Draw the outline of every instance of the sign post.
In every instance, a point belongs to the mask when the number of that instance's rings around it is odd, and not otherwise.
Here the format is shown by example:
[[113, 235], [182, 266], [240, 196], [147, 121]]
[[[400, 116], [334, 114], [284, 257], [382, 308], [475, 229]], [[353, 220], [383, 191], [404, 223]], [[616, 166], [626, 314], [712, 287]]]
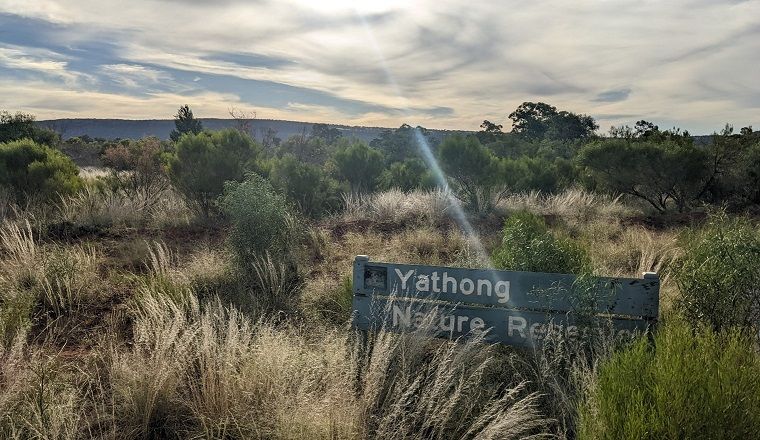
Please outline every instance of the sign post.
[[573, 275], [412, 265], [370, 261], [367, 256], [356, 256], [353, 270], [353, 326], [362, 330], [406, 331], [424, 325], [433, 329], [437, 336], [453, 338], [485, 332], [484, 340], [522, 347], [536, 347], [549, 332], [560, 332], [571, 339], [589, 331], [589, 320], [609, 320], [618, 336], [646, 330], [657, 318], [659, 303], [659, 277], [654, 273], [645, 273], [642, 279], [595, 277], [587, 280]]

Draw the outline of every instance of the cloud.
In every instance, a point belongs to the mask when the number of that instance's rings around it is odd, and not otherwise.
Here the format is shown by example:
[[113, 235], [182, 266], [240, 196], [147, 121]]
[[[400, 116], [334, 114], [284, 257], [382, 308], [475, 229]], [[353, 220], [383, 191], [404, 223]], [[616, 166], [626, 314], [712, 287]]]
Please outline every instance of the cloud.
[[26, 48], [15, 46], [0, 46], [0, 66], [10, 69], [28, 71], [50, 77], [61, 79], [67, 85], [73, 85], [83, 78], [90, 79], [89, 75], [73, 72], [68, 69], [68, 62], [58, 54], [42, 49]]
[[[1, 78], [16, 85], [30, 79], [41, 82], [50, 93], [69, 91], [68, 98], [89, 103], [94, 92], [146, 111], [141, 117], [167, 117], [163, 106], [142, 106], [142, 102], [173, 97], [199, 98], [197, 112], [210, 116], [227, 116], [219, 101], [226, 98], [257, 110], [260, 117], [283, 115], [302, 120], [335, 117], [334, 122], [367, 122], [395, 126], [405, 122], [433, 127], [475, 129], [484, 118], [508, 126], [506, 115], [524, 101], [546, 101], [562, 109], [590, 114], [609, 124], [632, 123], [643, 117], [664, 126], [673, 121], [695, 133], [710, 132], [729, 120], [737, 125], [759, 124], [749, 118], [760, 113], [760, 93], [755, 82], [760, 73], [755, 54], [760, 53], [760, 28], [753, 17], [760, 16], [760, 2], [685, 0], [666, 2], [615, 1], [465, 2], [454, 0], [389, 1], [225, 0], [221, 2], [136, 0], [126, 3], [113, 0], [6, 0], [0, 6], [1, 46], [22, 52], [0, 53]], [[19, 97], [19, 105], [32, 103]], [[35, 72], [29, 79], [22, 72]]]
[[594, 101], [599, 102], [618, 102], [626, 100], [629, 96], [632, 90], [628, 88], [624, 88], [622, 89], [613, 90], [609, 90], [599, 93], [594, 99]]
[[120, 85], [130, 88], [134, 88], [143, 87], [172, 80], [172, 76], [163, 71], [158, 70], [139, 65], [127, 64], [109, 64], [100, 66], [100, 71], [105, 75]]

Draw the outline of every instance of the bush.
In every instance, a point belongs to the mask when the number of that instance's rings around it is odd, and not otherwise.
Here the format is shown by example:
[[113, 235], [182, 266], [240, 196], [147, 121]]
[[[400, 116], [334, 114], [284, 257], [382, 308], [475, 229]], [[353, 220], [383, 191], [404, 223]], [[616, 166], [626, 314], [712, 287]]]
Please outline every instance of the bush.
[[522, 211], [512, 215], [506, 220], [503, 230], [503, 237], [501, 246], [495, 250], [492, 259], [496, 267], [509, 270], [556, 273], [584, 274], [590, 270], [590, 259], [585, 249], [570, 239], [561, 237], [555, 237], [550, 231], [542, 218], [528, 212]]
[[352, 191], [357, 192], [371, 191], [375, 188], [378, 179], [383, 169], [383, 155], [379, 150], [369, 147], [363, 143], [356, 143], [342, 146], [332, 155], [332, 161], [337, 177], [346, 181], [350, 184]]
[[60, 141], [60, 136], [54, 131], [48, 128], [39, 126], [35, 121], [35, 116], [21, 112], [13, 114], [7, 111], [0, 111], [0, 143], [4, 143], [24, 139], [30, 139], [37, 143], [52, 146], [57, 145]]
[[62, 153], [44, 145], [40, 145], [29, 139], [0, 144], [0, 187], [7, 187], [14, 195], [17, 201], [22, 202], [31, 197], [38, 197], [48, 201], [60, 195], [70, 194], [82, 187], [82, 181], [78, 175], [79, 171], [73, 161]]
[[578, 162], [585, 167], [593, 184], [615, 194], [624, 193], [644, 200], [659, 212], [668, 211], [672, 201], [680, 212], [684, 211], [705, 193], [711, 183], [708, 173], [708, 159], [705, 151], [696, 147], [690, 143], [668, 142], [657, 143], [646, 141], [631, 142], [619, 139], [612, 139], [588, 144], [582, 148], [578, 155]]
[[197, 134], [188, 133], [182, 136], [176, 144], [176, 153], [169, 158], [169, 169], [171, 178], [177, 186], [187, 197], [200, 203], [204, 215], [208, 216], [214, 202], [223, 191], [225, 181], [241, 181], [246, 170], [260, 153], [261, 147], [248, 136], [234, 129], [227, 129], [214, 132], [204, 132]]
[[579, 411], [579, 438], [600, 439], [677, 439], [753, 438], [760, 430], [760, 357], [750, 341], [737, 332], [717, 333], [703, 326], [694, 334], [685, 322], [678, 320], [669, 322], [656, 333], [653, 348], [644, 337], [627, 349], [613, 355], [600, 369], [597, 381]]
[[306, 215], [316, 217], [326, 214], [340, 206], [341, 201], [339, 184], [325, 173], [321, 167], [300, 161], [294, 155], [288, 154], [281, 158], [273, 160], [269, 176], [273, 186], [288, 196]]
[[229, 243], [238, 260], [244, 267], [251, 268], [254, 263], [267, 254], [278, 259], [291, 253], [293, 240], [294, 218], [283, 195], [277, 192], [268, 181], [256, 174], [250, 174], [244, 182], [227, 182], [220, 203], [222, 210], [231, 220], [232, 226], [229, 237]]
[[683, 258], [676, 263], [674, 269], [674, 278], [681, 293], [676, 305], [690, 321], [708, 323], [715, 331], [734, 326], [751, 326], [760, 324], [760, 235], [748, 220], [740, 218], [729, 220], [723, 213], [712, 217], [705, 228], [687, 233], [682, 238]]
[[435, 178], [422, 160], [415, 158], [405, 160], [402, 162], [395, 162], [383, 171], [379, 178], [379, 187], [384, 190], [399, 189], [405, 191], [409, 191], [419, 189], [430, 189], [436, 186]]

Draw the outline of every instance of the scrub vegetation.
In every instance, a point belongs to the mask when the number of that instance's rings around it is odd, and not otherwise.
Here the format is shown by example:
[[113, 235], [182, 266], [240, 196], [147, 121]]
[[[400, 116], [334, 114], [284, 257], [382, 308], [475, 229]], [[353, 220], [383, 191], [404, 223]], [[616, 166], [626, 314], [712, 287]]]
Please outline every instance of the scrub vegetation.
[[[697, 139], [677, 129], [663, 130], [645, 121], [599, 136], [595, 120], [541, 103], [524, 103], [510, 115], [512, 131], [485, 120], [479, 132], [437, 138], [421, 127], [400, 126], [365, 145], [319, 123], [311, 133], [280, 140], [270, 132], [260, 144], [244, 128], [207, 132], [186, 105], [178, 111], [171, 142], [150, 138], [136, 140], [66, 139], [37, 126], [30, 115], [0, 113], [0, 439], [155, 439], [159, 438], [292, 439], [733, 438], [749, 438], [760, 431], [760, 232], [757, 215], [760, 204], [760, 135], [747, 126], [735, 135], [730, 126], [708, 139]], [[467, 267], [633, 277], [655, 270], [661, 278], [660, 319], [650, 333], [625, 342], [602, 330], [580, 341], [549, 334], [534, 351], [484, 343], [477, 338], [455, 341], [435, 339], [426, 325], [404, 333], [359, 334], [351, 329], [353, 258], [360, 254], [392, 262]]]

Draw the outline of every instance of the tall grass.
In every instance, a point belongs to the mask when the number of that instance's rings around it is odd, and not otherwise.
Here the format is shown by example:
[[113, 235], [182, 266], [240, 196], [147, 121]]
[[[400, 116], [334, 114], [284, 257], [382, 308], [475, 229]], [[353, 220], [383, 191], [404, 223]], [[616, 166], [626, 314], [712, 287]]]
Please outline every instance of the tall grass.
[[193, 296], [181, 304], [157, 292], [145, 295], [135, 304], [134, 343], [130, 350], [112, 349], [108, 388], [113, 390], [113, 412], [120, 431], [137, 437], [164, 436], [216, 438], [518, 438], [537, 433], [547, 424], [535, 408], [536, 395], [526, 392], [524, 386], [506, 390], [490, 389], [480, 383], [491, 365], [490, 350], [476, 341], [460, 344], [436, 341], [424, 334], [395, 335], [380, 333], [368, 352], [353, 343], [349, 334], [337, 330], [303, 329], [289, 325], [276, 327], [266, 321], [254, 321], [218, 302], [201, 307]]
[[195, 215], [192, 207], [172, 188], [168, 187], [157, 190], [153, 188], [141, 186], [133, 188], [113, 188], [91, 185], [74, 195], [63, 198], [59, 205], [59, 216], [61, 221], [72, 223], [76, 225], [106, 227], [157, 227], [188, 224], [193, 220]]
[[343, 194], [344, 210], [342, 216], [343, 220], [362, 220], [367, 219], [382, 222], [397, 222], [416, 221], [428, 224], [440, 224], [446, 221], [452, 209], [452, 194], [442, 189], [424, 190], [418, 190], [406, 192], [396, 189], [369, 194]]
[[492, 349], [481, 343], [478, 337], [458, 343], [434, 341], [432, 327], [425, 325], [401, 336], [381, 331], [372, 342], [370, 351], [361, 365], [360, 393], [362, 437], [388, 439], [510, 438], [530, 438], [542, 432], [550, 423], [537, 410], [537, 394], [526, 392], [526, 383], [521, 383], [506, 390], [485, 385], [489, 369], [495, 366]]
[[510, 194], [502, 198], [497, 205], [497, 210], [503, 213], [509, 213], [517, 211], [527, 211], [539, 215], [557, 217], [574, 224], [578, 224], [599, 219], [620, 219], [635, 215], [638, 211], [623, 203], [619, 197], [613, 197], [585, 191], [577, 188], [572, 188], [557, 194], [545, 194], [534, 191], [527, 193], [520, 193]]
[[0, 343], [9, 341], [18, 332], [36, 323], [45, 328], [48, 337], [58, 333], [65, 338], [68, 327], [76, 325], [84, 304], [90, 302], [99, 294], [98, 287], [102, 284], [98, 272], [99, 256], [93, 247], [85, 245], [62, 246], [58, 245], [41, 246], [28, 221], [22, 227], [15, 223], [5, 222], [0, 229], [0, 243], [3, 257], [0, 262]]
[[84, 420], [84, 411], [78, 390], [65, 368], [56, 357], [40, 352], [27, 353], [26, 333], [19, 333], [8, 347], [0, 344], [0, 436], [4, 439], [56, 439], [65, 440], [82, 438], [81, 425]]

